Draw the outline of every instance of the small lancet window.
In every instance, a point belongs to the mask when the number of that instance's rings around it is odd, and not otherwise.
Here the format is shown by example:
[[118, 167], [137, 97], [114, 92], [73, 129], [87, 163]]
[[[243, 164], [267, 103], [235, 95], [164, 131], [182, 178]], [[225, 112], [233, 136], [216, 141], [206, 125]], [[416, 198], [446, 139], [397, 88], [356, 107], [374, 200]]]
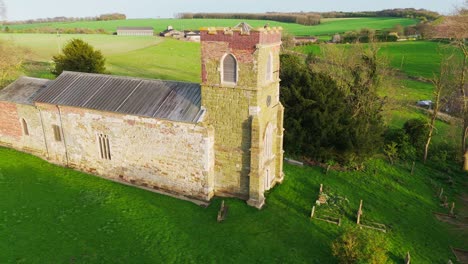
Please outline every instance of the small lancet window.
[[62, 141], [62, 138], [60, 126], [56, 125], [52, 125], [53, 130], [54, 134], [54, 137], [55, 141], [59, 142]]
[[227, 55], [226, 55], [223, 61], [223, 65], [222, 70], [223, 68], [222, 76], [223, 82], [236, 83], [237, 81], [237, 62], [233, 55], [229, 54]]
[[266, 79], [267, 81], [271, 81], [273, 78], [273, 57], [271, 53], [270, 53], [268, 57], [266, 68]]
[[25, 119], [23, 118], [22, 117], [21, 122], [23, 130], [23, 134], [26, 136], [29, 136], [29, 132], [28, 125]]
[[108, 135], [102, 134], [98, 134], [98, 139], [100, 155], [101, 159], [111, 160], [111, 156], [109, 139]]

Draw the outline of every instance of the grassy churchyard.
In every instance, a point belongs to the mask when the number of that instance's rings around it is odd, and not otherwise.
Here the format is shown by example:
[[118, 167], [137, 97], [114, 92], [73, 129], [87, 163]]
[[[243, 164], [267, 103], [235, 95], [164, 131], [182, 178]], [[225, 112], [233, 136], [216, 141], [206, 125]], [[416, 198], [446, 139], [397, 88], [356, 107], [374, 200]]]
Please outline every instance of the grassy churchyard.
[[[93, 263], [97, 262], [128, 263], [182, 262], [207, 263], [225, 262], [230, 263], [334, 263], [329, 245], [344, 228], [355, 226], [356, 215], [360, 199], [364, 200], [362, 220], [382, 223], [386, 226], [390, 252], [390, 260], [394, 263], [401, 263], [407, 251], [411, 252], [412, 260], [416, 263], [444, 263], [451, 257], [450, 246], [467, 248], [466, 232], [454, 232], [449, 225], [436, 220], [431, 211], [447, 213], [448, 209], [439, 207], [438, 188], [445, 187], [450, 202], [462, 189], [463, 174], [452, 172], [448, 174], [417, 164], [414, 175], [410, 175], [409, 163], [392, 166], [380, 159], [369, 161], [365, 170], [361, 172], [341, 172], [331, 171], [325, 176], [323, 169], [285, 165], [285, 182], [267, 194], [267, 204], [261, 212], [236, 199], [225, 199], [225, 203], [230, 207], [226, 221], [217, 224], [216, 215], [222, 199], [215, 199], [207, 209], [188, 202], [112, 182], [93, 176], [49, 164], [38, 158], [12, 150], [0, 148], [0, 197], [2, 201], [0, 208], [0, 263]], [[310, 218], [311, 208], [315, 203], [320, 184], [324, 184], [324, 192], [344, 197], [348, 201], [340, 208], [342, 221], [340, 226]], [[449, 176], [456, 182], [450, 189], [445, 182]], [[316, 214], [320, 216], [322, 208], [318, 207]]]

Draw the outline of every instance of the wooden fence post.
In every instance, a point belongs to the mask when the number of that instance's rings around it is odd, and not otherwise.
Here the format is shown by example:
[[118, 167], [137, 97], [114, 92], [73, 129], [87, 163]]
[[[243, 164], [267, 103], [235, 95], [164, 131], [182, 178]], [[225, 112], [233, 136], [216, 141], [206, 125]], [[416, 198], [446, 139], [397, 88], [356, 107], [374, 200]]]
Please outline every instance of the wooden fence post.
[[363, 200], [360, 200], [360, 204], [357, 215], [357, 223], [359, 226], [360, 222], [360, 218], [362, 213], [362, 208]]

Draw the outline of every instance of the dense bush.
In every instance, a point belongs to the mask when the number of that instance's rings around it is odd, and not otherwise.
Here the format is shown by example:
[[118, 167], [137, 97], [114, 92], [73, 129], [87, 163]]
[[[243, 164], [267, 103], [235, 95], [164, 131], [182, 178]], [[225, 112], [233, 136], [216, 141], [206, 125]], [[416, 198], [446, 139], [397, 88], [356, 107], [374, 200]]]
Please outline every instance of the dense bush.
[[409, 120], [404, 123], [403, 128], [408, 136], [409, 137], [409, 141], [416, 149], [421, 150], [424, 148], [429, 130], [428, 126], [427, 121], [421, 118], [415, 118]]
[[384, 133], [385, 142], [385, 146], [390, 146], [395, 144], [396, 150], [396, 154], [394, 158], [405, 160], [415, 160], [417, 157], [417, 152], [415, 147], [411, 144], [409, 136], [404, 129], [389, 129]]
[[65, 46], [62, 50], [62, 54], [57, 55], [53, 56], [53, 60], [55, 67], [52, 72], [52, 73], [56, 75], [60, 75], [64, 71], [72, 71], [94, 73], [105, 73], [105, 59], [102, 54], [99, 50], [94, 50], [94, 48], [87, 43], [80, 39], [71, 39]]
[[[281, 59], [281, 69], [280, 73], [281, 85], [281, 101], [285, 108], [285, 133], [284, 137], [285, 143], [285, 149], [289, 154], [302, 155], [320, 162], [324, 162], [328, 160], [335, 160], [341, 163], [360, 162], [380, 149], [381, 141], [382, 124], [380, 114], [381, 108], [369, 109], [357, 112], [353, 110], [356, 104], [367, 104], [356, 95], [364, 91], [363, 87], [353, 87], [354, 91], [348, 94], [339, 88], [335, 80], [325, 73], [318, 73], [309, 68], [301, 57], [290, 54], [282, 54]], [[369, 100], [376, 101], [372, 96], [372, 92], [368, 91], [366, 95]]]
[[386, 263], [388, 258], [387, 253], [387, 242], [385, 237], [383, 234], [368, 230], [355, 228], [347, 230], [331, 244], [332, 253], [340, 263], [348, 264], [359, 263], [379, 264]]

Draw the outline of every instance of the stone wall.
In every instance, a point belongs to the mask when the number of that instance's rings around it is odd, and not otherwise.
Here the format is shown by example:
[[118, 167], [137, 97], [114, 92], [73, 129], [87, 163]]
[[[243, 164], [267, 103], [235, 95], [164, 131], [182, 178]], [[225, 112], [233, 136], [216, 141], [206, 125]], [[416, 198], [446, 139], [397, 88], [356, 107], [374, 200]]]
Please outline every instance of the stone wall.
[[[155, 119], [62, 106], [58, 107], [46, 104], [38, 104], [44, 120], [44, 127], [50, 161], [116, 180], [128, 182], [132, 184], [181, 195], [195, 199], [207, 201], [214, 195], [214, 180], [213, 176], [214, 158], [213, 148], [214, 138], [214, 132], [210, 129], [197, 124], [182, 123]], [[106, 135], [109, 139], [111, 160], [101, 158], [101, 151], [98, 138], [98, 134]], [[59, 125], [62, 133], [62, 141], [56, 141], [52, 125]]]
[[[40, 113], [37, 108], [31, 105], [11, 103], [9, 102], [0, 102], [0, 144], [6, 146], [37, 155], [45, 158], [47, 154], [42, 127], [42, 123]], [[29, 135], [25, 135], [21, 121], [23, 118], [26, 122]]]

